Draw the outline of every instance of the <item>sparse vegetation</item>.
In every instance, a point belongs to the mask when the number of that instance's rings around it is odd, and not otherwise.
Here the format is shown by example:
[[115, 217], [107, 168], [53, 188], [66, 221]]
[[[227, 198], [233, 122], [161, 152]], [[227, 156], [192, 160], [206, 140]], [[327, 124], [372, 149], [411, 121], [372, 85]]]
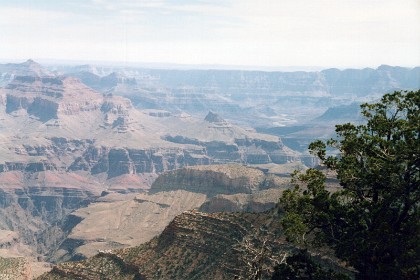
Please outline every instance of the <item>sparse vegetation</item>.
[[31, 274], [30, 266], [28, 261], [27, 259], [22, 257], [12, 258], [4, 258], [0, 257], [0, 279], [5, 280], [23, 280], [30, 279], [32, 275]]

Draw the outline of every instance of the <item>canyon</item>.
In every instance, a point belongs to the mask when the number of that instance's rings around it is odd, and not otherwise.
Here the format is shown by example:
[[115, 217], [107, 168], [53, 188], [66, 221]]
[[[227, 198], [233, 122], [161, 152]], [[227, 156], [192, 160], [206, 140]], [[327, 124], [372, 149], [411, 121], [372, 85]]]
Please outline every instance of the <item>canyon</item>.
[[[264, 212], [274, 207], [283, 190], [289, 186], [289, 175], [293, 170], [316, 166], [318, 161], [306, 151], [307, 144], [314, 138], [330, 138], [334, 123], [339, 117], [343, 121], [358, 121], [358, 107], [361, 102], [377, 98], [387, 91], [420, 87], [420, 67], [410, 68], [383, 66], [376, 69], [330, 69], [317, 72], [275, 72], [224, 70], [172, 70], [93, 66], [41, 65], [29, 59], [25, 63], [0, 65], [0, 238], [2, 256], [13, 258], [26, 257], [25, 261], [18, 259], [4, 260], [26, 268], [35, 276], [51, 268], [47, 262], [75, 261], [90, 257], [120, 265], [122, 261], [107, 253], [94, 257], [96, 253], [147, 244], [157, 246], [155, 237], [162, 233], [163, 238], [179, 219], [186, 219], [185, 224], [198, 220], [219, 219], [215, 212]], [[228, 273], [210, 269], [207, 275], [224, 275]], [[53, 272], [64, 277], [63, 266], [57, 266]], [[179, 215], [193, 209], [208, 213]], [[134, 277], [143, 277], [131, 271], [131, 262], [125, 269]], [[235, 219], [234, 214], [228, 214], [224, 220]], [[146, 276], [151, 277], [151, 272], [144, 267]]]

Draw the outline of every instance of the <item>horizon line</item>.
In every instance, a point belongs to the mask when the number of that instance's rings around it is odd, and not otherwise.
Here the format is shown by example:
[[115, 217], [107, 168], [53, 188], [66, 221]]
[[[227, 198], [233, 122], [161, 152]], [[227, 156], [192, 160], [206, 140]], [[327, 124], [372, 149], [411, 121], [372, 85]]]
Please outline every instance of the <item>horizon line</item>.
[[391, 65], [384, 63], [374, 66], [370, 65], [362, 66], [338, 66], [294, 65], [278, 66], [256, 65], [233, 65], [217, 63], [207, 64], [186, 64], [170, 62], [155, 62], [125, 61], [89, 60], [85, 60], [46, 58], [37, 58], [19, 59], [15, 58], [11, 59], [4, 58], [0, 58], [0, 64], [11, 63], [21, 64], [31, 60], [42, 65], [56, 66], [81, 66], [85, 65], [100, 66], [112, 66], [120, 68], [132, 68], [137, 67], [155, 69], [182, 70], [233, 70], [256, 71], [260, 71], [275, 72], [279, 71], [292, 72], [296, 71], [311, 72], [316, 72], [329, 69], [336, 69], [340, 70], [351, 69], [377, 69], [382, 66], [409, 68], [411, 69], [419, 67], [419, 65]]

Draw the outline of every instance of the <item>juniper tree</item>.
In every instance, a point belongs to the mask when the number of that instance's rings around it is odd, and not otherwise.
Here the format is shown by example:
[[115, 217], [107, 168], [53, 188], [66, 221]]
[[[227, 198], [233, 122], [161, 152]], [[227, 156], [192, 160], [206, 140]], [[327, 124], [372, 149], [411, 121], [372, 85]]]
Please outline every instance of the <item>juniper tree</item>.
[[[420, 216], [419, 212], [420, 200], [420, 144], [419, 140], [420, 128], [420, 90], [391, 93], [384, 95], [380, 102], [361, 105], [362, 113], [366, 121], [358, 126], [350, 123], [336, 126], [337, 137], [326, 142], [316, 141], [310, 144], [309, 150], [320, 159], [325, 169], [334, 171], [342, 187], [340, 191], [332, 192], [328, 191], [325, 184], [325, 172], [319, 169], [310, 169], [303, 173], [294, 174], [294, 188], [284, 192], [281, 202], [286, 213], [282, 221], [287, 236], [296, 242], [326, 245], [333, 249], [337, 257], [347, 262], [357, 270], [359, 279], [420, 279]], [[338, 156], [327, 155], [327, 148], [338, 149]]]

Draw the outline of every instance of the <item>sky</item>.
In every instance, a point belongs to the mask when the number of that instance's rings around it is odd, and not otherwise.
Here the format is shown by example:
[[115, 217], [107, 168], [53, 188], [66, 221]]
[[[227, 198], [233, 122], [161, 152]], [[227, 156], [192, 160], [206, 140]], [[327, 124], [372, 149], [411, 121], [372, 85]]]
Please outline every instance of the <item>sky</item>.
[[0, 0], [0, 60], [48, 59], [59, 60], [119, 62], [132, 63], [157, 63], [264, 66], [270, 67], [291, 66], [348, 67], [376, 67], [383, 64], [413, 67], [420, 65], [420, 0], [132, 0]]

